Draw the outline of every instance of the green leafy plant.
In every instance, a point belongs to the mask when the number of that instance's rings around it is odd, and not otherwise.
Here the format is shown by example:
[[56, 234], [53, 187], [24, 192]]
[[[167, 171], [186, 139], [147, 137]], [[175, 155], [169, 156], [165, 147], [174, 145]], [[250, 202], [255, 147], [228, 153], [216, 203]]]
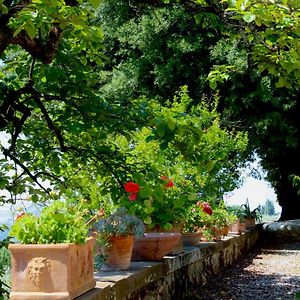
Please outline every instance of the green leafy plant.
[[237, 219], [239, 219], [242, 224], [244, 221], [244, 211], [243, 207], [239, 206], [231, 206], [227, 208], [230, 213], [234, 215]]
[[86, 225], [82, 210], [74, 206], [70, 206], [63, 202], [59, 201], [54, 201], [50, 206], [43, 209], [39, 217], [35, 215], [27, 213], [23, 213], [17, 217], [17, 219], [11, 228], [10, 235], [23, 244], [45, 244], [68, 243], [84, 243], [88, 234], [88, 226]]
[[260, 211], [260, 207], [256, 207], [255, 209], [251, 210], [249, 203], [249, 200], [247, 199], [245, 204], [243, 204], [241, 205], [242, 209], [243, 209], [242, 214], [244, 218], [255, 218], [255, 220], [260, 220], [262, 219], [262, 215]]
[[107, 239], [111, 236], [122, 236], [133, 235], [139, 237], [143, 235], [144, 231], [144, 225], [142, 221], [134, 215], [128, 214], [127, 210], [123, 207], [119, 208], [113, 213], [107, 217], [99, 220], [93, 225], [93, 229], [97, 231], [101, 238]]
[[[0, 299], [8, 299], [9, 289], [10, 291], [8, 272], [10, 268], [10, 256], [7, 247], [10, 242], [10, 238], [8, 237], [1, 240], [0, 241]], [[9, 228], [5, 225], [1, 225], [0, 228], [0, 232], [4, 232], [3, 231], [8, 229]]]
[[192, 205], [189, 209], [186, 210], [186, 213], [184, 217], [184, 223], [182, 232], [185, 233], [190, 233], [195, 232], [202, 231], [211, 226], [213, 221], [212, 214], [213, 212], [211, 208], [207, 202], [204, 202], [205, 205], [199, 201], [197, 203]]
[[187, 199], [184, 195], [175, 185], [172, 179], [165, 176], [162, 176], [156, 180], [150, 181], [139, 180], [139, 183], [129, 181], [124, 186], [126, 193], [121, 200], [121, 205], [127, 207], [129, 212], [141, 218], [150, 230], [170, 230], [182, 223], [184, 212], [184, 205]]

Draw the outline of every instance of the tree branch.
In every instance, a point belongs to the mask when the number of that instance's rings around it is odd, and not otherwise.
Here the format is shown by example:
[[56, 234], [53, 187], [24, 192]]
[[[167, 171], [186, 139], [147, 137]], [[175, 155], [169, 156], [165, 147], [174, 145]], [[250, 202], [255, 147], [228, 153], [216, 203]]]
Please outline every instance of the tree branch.
[[21, 167], [26, 174], [46, 193], [49, 194], [48, 190], [39, 183], [36, 176], [33, 174], [31, 172], [17, 157], [12, 154], [10, 150], [3, 147], [1, 147], [2, 149], [3, 154], [7, 157], [8, 157], [20, 167]]

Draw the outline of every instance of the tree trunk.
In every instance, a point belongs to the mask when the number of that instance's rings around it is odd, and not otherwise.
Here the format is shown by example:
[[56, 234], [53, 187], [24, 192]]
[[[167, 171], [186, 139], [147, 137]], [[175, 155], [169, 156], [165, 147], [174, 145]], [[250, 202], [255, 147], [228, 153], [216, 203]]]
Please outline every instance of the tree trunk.
[[282, 188], [279, 194], [279, 192], [278, 191], [278, 196], [279, 204], [282, 208], [281, 216], [280, 219], [281, 221], [285, 220], [300, 219], [300, 197], [295, 189], [296, 188], [291, 186], [283, 187]]
[[286, 150], [291, 155], [285, 155], [284, 160], [281, 160], [277, 166], [280, 167], [277, 169], [278, 179], [274, 181], [277, 183], [274, 185], [277, 195], [279, 204], [282, 208], [280, 220], [285, 220], [300, 219], [300, 196], [299, 192], [300, 190], [299, 186], [293, 185], [292, 179], [292, 175], [296, 174], [296, 176], [300, 174], [298, 166], [298, 160], [295, 152]]

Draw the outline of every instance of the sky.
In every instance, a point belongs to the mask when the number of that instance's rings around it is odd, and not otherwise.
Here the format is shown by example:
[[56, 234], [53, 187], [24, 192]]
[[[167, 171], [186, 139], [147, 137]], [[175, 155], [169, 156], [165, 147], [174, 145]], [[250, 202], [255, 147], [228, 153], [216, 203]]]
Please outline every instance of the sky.
[[239, 188], [224, 196], [224, 201], [230, 205], [239, 205], [245, 203], [248, 198], [249, 204], [252, 210], [261, 204], [264, 205], [267, 199], [271, 200], [273, 203], [275, 208], [275, 212], [281, 212], [281, 208], [278, 204], [276, 200], [277, 198], [273, 188], [271, 186], [267, 181], [263, 180], [256, 179], [252, 177], [247, 177], [243, 185]]

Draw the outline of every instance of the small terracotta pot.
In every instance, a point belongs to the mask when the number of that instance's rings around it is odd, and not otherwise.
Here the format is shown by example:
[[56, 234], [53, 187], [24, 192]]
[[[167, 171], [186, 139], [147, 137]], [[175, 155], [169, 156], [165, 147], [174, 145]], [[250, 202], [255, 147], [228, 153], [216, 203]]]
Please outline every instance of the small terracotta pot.
[[216, 241], [220, 241], [222, 236], [222, 229], [220, 229], [216, 227], [212, 227], [211, 229], [213, 233], [214, 237], [213, 235], [213, 240]]
[[226, 227], [225, 225], [221, 231], [221, 235], [223, 236], [227, 236], [229, 232], [229, 226], [226, 225]]
[[106, 258], [104, 269], [122, 270], [129, 269], [130, 265], [133, 247], [134, 237], [132, 236], [112, 236], [109, 240], [109, 246], [104, 249], [103, 250], [104, 254]]
[[244, 219], [245, 223], [245, 226], [247, 230], [250, 229], [254, 229], [255, 227], [255, 218], [246, 218]]
[[201, 240], [201, 238], [203, 234], [202, 232], [194, 232], [190, 233], [182, 233], [182, 241], [184, 246], [194, 246], [198, 245]]
[[230, 225], [229, 230], [229, 232], [236, 234], [240, 234], [246, 230], [245, 228], [245, 224], [241, 222], [240, 222], [239, 218], [235, 223]]
[[166, 254], [170, 253], [173, 248], [177, 245], [181, 237], [181, 233], [163, 232], [165, 233], [145, 233], [143, 237], [134, 240], [134, 245], [132, 259], [133, 261], [144, 260], [149, 260], [158, 261], [162, 259]]

